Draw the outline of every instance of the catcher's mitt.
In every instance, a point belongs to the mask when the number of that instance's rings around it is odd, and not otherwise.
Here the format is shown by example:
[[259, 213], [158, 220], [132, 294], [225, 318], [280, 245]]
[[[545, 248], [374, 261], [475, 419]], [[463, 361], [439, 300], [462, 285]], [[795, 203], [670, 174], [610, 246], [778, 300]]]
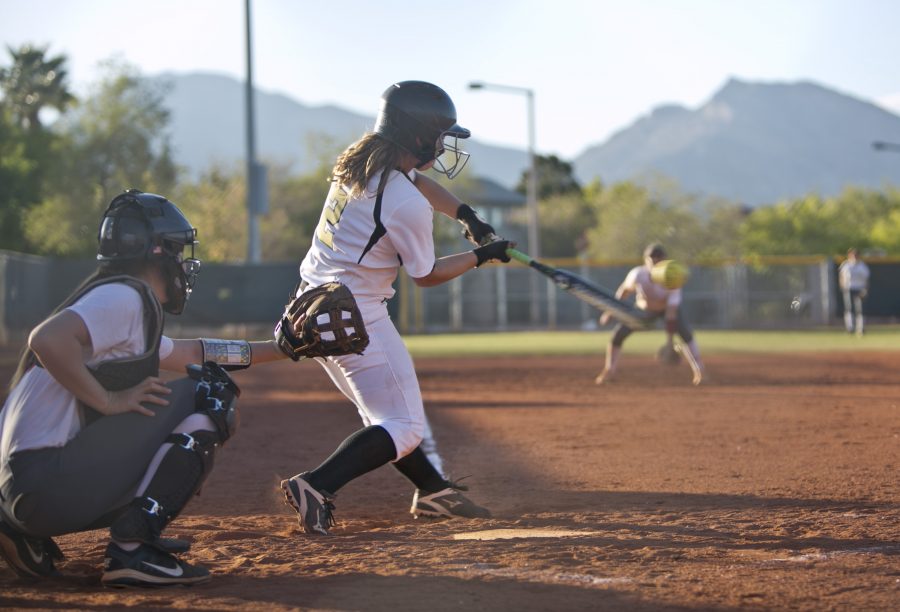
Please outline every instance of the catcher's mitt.
[[330, 282], [311, 289], [292, 299], [275, 328], [274, 337], [281, 350], [295, 361], [304, 358], [334, 356], [352, 353], [361, 354], [370, 342], [358, 306], [349, 288], [338, 282]]
[[666, 343], [661, 346], [657, 352], [657, 361], [662, 364], [669, 365], [676, 365], [680, 363], [681, 357], [680, 353], [677, 350], [671, 343]]

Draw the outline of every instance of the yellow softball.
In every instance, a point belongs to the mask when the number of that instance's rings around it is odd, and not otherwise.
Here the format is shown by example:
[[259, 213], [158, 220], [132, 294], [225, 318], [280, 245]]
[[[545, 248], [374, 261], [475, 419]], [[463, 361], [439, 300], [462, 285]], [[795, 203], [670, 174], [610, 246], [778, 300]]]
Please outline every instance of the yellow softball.
[[652, 281], [669, 289], [677, 289], [682, 287], [686, 282], [689, 276], [689, 272], [686, 267], [674, 260], [664, 260], [655, 264], [651, 271], [651, 279]]

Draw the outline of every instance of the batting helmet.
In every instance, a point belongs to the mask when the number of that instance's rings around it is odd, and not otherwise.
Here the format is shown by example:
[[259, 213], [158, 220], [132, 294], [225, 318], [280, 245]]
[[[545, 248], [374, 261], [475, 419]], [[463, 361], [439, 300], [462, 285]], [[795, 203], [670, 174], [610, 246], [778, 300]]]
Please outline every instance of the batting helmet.
[[[178, 314], [182, 311], [193, 287], [201, 262], [193, 256], [196, 243], [196, 230], [174, 203], [162, 196], [130, 189], [113, 198], [105, 212], [99, 230], [97, 260], [102, 262], [155, 261], [162, 263], [169, 285], [167, 289], [168, 296], [164, 307], [167, 312]], [[190, 257], [184, 258], [184, 247], [190, 247]]]
[[452, 178], [460, 173], [470, 155], [458, 148], [458, 139], [470, 137], [470, 131], [458, 125], [455, 106], [446, 92], [436, 85], [421, 81], [404, 81], [393, 84], [382, 95], [380, 109], [373, 132], [411, 152], [419, 161], [421, 167], [434, 160], [436, 170]]

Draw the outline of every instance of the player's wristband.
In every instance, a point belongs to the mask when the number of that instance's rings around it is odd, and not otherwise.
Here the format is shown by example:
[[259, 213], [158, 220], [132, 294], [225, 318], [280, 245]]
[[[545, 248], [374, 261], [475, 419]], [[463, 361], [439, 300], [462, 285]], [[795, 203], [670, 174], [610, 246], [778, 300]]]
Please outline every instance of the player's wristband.
[[212, 361], [228, 370], [235, 370], [249, 368], [252, 362], [252, 354], [250, 343], [245, 340], [228, 340], [222, 339], [200, 338], [203, 354], [203, 362]]
[[461, 203], [457, 209], [456, 214], [456, 219], [462, 221], [467, 221], [478, 218], [478, 215], [475, 210], [465, 203]]

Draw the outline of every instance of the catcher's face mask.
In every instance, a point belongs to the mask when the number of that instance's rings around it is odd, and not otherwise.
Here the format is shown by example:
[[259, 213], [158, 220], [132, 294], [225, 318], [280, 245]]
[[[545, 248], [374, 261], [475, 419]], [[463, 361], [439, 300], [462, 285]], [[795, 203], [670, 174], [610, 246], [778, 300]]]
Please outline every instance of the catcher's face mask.
[[[186, 245], [173, 242], [164, 241], [162, 245], [153, 248], [153, 255], [159, 256], [162, 260], [162, 265], [166, 280], [167, 300], [163, 307], [165, 311], [174, 314], [181, 314], [191, 294], [201, 267], [201, 261], [194, 257], [194, 241]], [[189, 246], [191, 250], [189, 258], [184, 257], [184, 246]]]

